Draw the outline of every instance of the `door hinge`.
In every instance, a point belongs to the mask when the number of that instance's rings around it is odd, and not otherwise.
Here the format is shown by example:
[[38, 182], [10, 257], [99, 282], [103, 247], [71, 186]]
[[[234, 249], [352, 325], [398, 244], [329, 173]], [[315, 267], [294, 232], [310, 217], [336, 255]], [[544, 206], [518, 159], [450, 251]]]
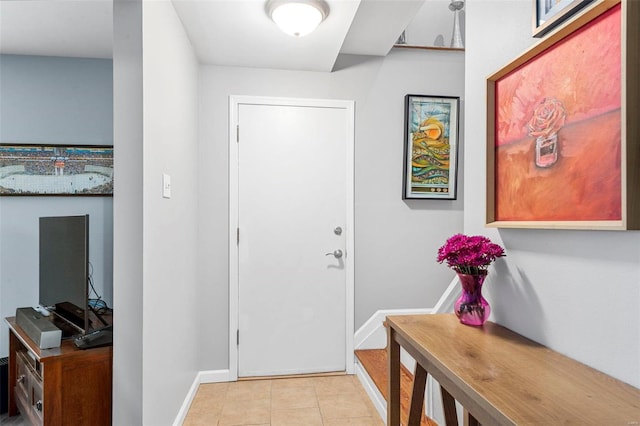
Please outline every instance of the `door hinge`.
[[236, 127], [236, 132], [237, 136], [236, 140], [237, 144], [239, 141], [239, 123]]
[[239, 228], [237, 228], [237, 244], [239, 244]]
[[239, 328], [237, 331], [237, 345], [239, 345]]

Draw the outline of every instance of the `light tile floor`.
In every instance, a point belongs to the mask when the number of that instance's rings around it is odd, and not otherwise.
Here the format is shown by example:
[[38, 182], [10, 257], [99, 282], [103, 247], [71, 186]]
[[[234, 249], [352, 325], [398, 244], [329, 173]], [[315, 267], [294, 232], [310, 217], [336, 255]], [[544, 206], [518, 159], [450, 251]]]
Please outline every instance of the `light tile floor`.
[[385, 424], [375, 409], [356, 376], [338, 376], [307, 377], [206, 384], [200, 385], [183, 425], [192, 426], [270, 425], [311, 426], [319, 425], [336, 426], [348, 425], [367, 426], [380, 426]]

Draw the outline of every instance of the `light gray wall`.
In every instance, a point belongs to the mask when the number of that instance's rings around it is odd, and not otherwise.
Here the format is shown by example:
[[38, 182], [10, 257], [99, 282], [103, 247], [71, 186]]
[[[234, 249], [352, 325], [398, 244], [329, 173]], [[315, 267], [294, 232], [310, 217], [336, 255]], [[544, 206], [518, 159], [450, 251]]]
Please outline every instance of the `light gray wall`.
[[113, 207], [114, 221], [114, 307], [113, 378], [112, 425], [143, 425], [143, 419], [143, 268], [143, 79], [142, 46], [142, 1], [114, 0], [114, 34], [113, 57], [114, 89], [114, 203]]
[[[112, 61], [103, 59], [87, 59], [7, 55], [0, 55], [0, 143], [32, 143], [113, 145], [112, 122]], [[38, 304], [38, 247], [39, 235], [38, 220], [39, 216], [90, 215], [90, 261], [93, 267], [93, 278], [96, 289], [111, 306], [113, 301], [112, 295], [113, 201], [111, 197], [89, 197], [75, 196], [53, 197], [17, 197], [0, 197], [0, 317], [13, 316], [17, 307], [34, 306]], [[0, 357], [8, 354], [8, 331], [3, 321], [0, 330]]]
[[[197, 274], [198, 208], [198, 183], [197, 179], [198, 151], [198, 63], [182, 25], [169, 1], [144, 1], [143, 6], [144, 143], [143, 177], [144, 181], [143, 266], [143, 424], [155, 426], [172, 423], [199, 369], [196, 362], [200, 348], [200, 315], [208, 309], [208, 301], [202, 297]], [[171, 175], [171, 199], [162, 198], [162, 173]]]
[[[341, 99], [356, 100], [355, 154], [355, 327], [359, 328], [376, 310], [395, 308], [422, 308], [434, 306], [453, 276], [451, 271], [435, 262], [437, 249], [450, 234], [462, 231], [463, 187], [459, 187], [459, 198], [455, 201], [429, 200], [402, 201], [402, 180], [404, 96], [410, 94], [463, 96], [464, 56], [459, 52], [393, 50], [386, 58], [341, 56], [333, 73], [324, 73], [211, 66], [202, 66], [200, 72], [200, 161], [199, 165], [201, 188], [199, 210], [201, 240], [199, 248], [200, 279], [205, 283], [201, 296], [208, 301], [208, 309], [202, 313], [201, 322], [205, 324], [199, 353], [201, 369], [228, 369], [228, 99], [230, 95], [255, 95], [279, 97]], [[464, 178], [460, 168], [459, 179]]]
[[113, 144], [112, 117], [112, 61], [108, 59], [95, 59], [8, 55], [0, 55], [0, 87], [2, 94], [0, 101], [2, 125], [0, 131], [1, 142], [93, 144]]
[[640, 386], [640, 244], [640, 232], [494, 229], [484, 229], [485, 192], [486, 77], [510, 62], [538, 40], [531, 38], [531, 5], [529, 1], [495, 1], [467, 2], [467, 62], [465, 82], [467, 104], [466, 135], [479, 135], [468, 139], [466, 150], [464, 227], [466, 233], [483, 233], [506, 247], [507, 257], [496, 264], [487, 281], [486, 293], [493, 310], [492, 319], [556, 350], [635, 386]]
[[[170, 2], [117, 0], [114, 8], [115, 36], [114, 45], [116, 172], [120, 179], [114, 203], [115, 234], [114, 239], [116, 315], [117, 324], [114, 345], [114, 385], [113, 424], [132, 425], [165, 425], [173, 422], [199, 370], [196, 362], [200, 344], [198, 316], [207, 306], [207, 301], [201, 298], [197, 274], [197, 234], [198, 185], [197, 178], [198, 64], [182, 26]], [[162, 173], [171, 174], [172, 194], [170, 199], [162, 198]]]

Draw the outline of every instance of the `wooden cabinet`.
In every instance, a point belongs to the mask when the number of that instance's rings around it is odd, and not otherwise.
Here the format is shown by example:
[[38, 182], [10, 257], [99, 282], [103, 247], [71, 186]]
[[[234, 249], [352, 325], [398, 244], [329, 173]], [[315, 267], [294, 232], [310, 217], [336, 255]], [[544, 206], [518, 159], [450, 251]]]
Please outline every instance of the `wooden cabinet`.
[[71, 340], [64, 340], [59, 348], [41, 350], [15, 322], [15, 317], [5, 319], [10, 331], [9, 350], [9, 398], [8, 415], [12, 416], [20, 412], [27, 422], [36, 425], [90, 425], [95, 426], [111, 424], [112, 379], [112, 347], [106, 347], [83, 350], [77, 349]]

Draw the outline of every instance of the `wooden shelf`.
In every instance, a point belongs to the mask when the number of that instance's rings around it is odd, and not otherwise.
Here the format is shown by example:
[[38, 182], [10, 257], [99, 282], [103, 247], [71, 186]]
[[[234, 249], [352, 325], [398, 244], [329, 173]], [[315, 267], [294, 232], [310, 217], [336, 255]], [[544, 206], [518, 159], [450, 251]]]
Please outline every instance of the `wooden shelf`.
[[459, 51], [463, 52], [466, 50], [463, 48], [453, 48], [449, 47], [431, 46], [416, 45], [404, 44], [396, 44], [392, 47], [396, 48], [413, 49], [431, 50], [448, 51]]

